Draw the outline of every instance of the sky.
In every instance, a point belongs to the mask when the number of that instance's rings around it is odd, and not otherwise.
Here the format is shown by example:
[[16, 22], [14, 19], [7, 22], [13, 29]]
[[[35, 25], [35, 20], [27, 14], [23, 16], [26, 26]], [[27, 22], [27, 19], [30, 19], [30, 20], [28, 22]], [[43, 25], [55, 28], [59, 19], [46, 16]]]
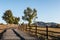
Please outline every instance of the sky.
[[[25, 14], [23, 14], [25, 8], [26, 9], [27, 7], [31, 7], [29, 8], [34, 9], [34, 7], [37, 11], [37, 17], [39, 17], [35, 20], [37, 21], [50, 22], [60, 23], [60, 0], [0, 0], [0, 23], [6, 23], [2, 18], [3, 15], [6, 10], [11, 10], [13, 14], [16, 18], [17, 17], [23, 18], [21, 17]], [[22, 22], [26, 22], [27, 21], [23, 21], [21, 18], [20, 20], [21, 24]]]

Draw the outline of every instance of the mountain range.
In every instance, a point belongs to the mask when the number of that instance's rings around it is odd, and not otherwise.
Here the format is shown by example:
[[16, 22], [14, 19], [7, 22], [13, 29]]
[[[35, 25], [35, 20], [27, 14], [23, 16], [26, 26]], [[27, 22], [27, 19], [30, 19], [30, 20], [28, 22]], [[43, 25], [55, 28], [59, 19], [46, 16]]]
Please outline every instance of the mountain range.
[[36, 22], [32, 24], [42, 27], [47, 27], [45, 26], [52, 27], [57, 27], [58, 24], [53, 22], [46, 23], [44, 22]]

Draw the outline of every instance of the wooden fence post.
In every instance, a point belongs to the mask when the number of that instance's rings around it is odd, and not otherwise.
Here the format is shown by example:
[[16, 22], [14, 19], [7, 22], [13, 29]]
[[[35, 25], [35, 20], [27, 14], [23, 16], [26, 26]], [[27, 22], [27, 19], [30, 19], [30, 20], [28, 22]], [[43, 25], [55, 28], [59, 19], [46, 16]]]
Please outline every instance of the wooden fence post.
[[46, 40], [48, 40], [48, 26], [46, 26]]
[[31, 35], [31, 27], [32, 26], [28, 25], [29, 26], [28, 31], [29, 31], [29, 35]]
[[27, 30], [27, 24], [26, 26], [26, 32]]
[[35, 31], [35, 35], [37, 38], [37, 26], [36, 24]]

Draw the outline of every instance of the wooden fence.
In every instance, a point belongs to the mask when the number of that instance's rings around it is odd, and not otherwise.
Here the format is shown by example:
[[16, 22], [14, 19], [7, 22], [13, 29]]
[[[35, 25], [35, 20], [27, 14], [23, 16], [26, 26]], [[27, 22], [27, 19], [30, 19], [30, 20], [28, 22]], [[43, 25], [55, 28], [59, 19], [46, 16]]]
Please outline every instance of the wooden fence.
[[46, 27], [46, 29], [44, 26], [44, 28], [36, 26], [30, 26], [30, 27], [26, 25], [19, 28], [23, 29], [22, 30], [27, 32], [31, 35], [36, 37], [40, 37], [41, 36], [45, 38], [47, 38], [47, 40], [50, 39], [60, 39], [60, 28], [50, 28]]

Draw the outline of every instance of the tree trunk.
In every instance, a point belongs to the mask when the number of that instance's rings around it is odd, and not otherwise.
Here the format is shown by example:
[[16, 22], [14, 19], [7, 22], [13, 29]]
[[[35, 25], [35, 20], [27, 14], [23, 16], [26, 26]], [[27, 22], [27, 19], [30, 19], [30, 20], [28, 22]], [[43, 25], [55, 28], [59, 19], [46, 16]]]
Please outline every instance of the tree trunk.
[[31, 21], [30, 20], [28, 25], [29, 27], [29, 34], [31, 34]]

